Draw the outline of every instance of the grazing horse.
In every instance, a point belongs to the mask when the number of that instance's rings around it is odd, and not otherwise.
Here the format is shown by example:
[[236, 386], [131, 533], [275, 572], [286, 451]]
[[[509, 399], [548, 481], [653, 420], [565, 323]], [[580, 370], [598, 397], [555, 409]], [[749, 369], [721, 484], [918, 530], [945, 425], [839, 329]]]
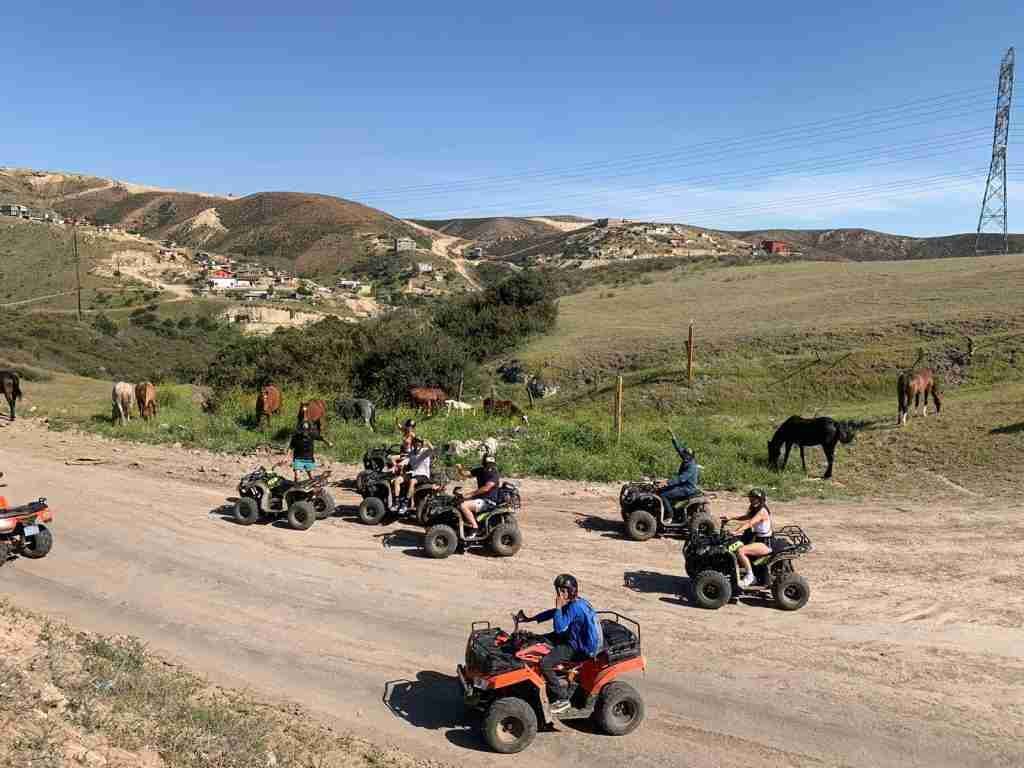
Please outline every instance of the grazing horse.
[[116, 424], [125, 425], [130, 422], [131, 412], [135, 404], [135, 387], [130, 383], [121, 381], [115, 383], [112, 390], [112, 421]]
[[[855, 434], [849, 425], [841, 423], [829, 417], [822, 417], [807, 419], [794, 415], [787, 419], [776, 431], [768, 444], [769, 463], [776, 471], [782, 471], [787, 464], [791, 446], [795, 444], [799, 446], [803, 471], [807, 472], [804, 447], [819, 445], [823, 448], [827, 461], [827, 469], [822, 479], [828, 479], [832, 477], [835, 447], [840, 442], [847, 444], [853, 440]], [[785, 454], [780, 463], [780, 449], [785, 444]]]
[[444, 401], [447, 411], [447, 415], [451, 415], [453, 410], [457, 411], [461, 413], [472, 412], [474, 409], [473, 405], [460, 401], [452, 399], [449, 399]]
[[520, 418], [523, 423], [528, 423], [528, 417], [517, 404], [510, 400], [499, 400], [492, 398], [486, 398], [483, 402], [483, 409], [485, 413], [489, 415], [510, 416], [516, 416]]
[[300, 404], [297, 416], [297, 428], [301, 426], [303, 422], [308, 422], [314, 427], [316, 435], [321, 435], [326, 427], [327, 403], [321, 399], [314, 399]]
[[257, 426], [261, 425], [263, 420], [266, 419], [268, 426], [272, 415], [280, 411], [282, 403], [282, 395], [280, 390], [275, 386], [271, 384], [262, 387], [257, 396], [256, 406]]
[[432, 415], [435, 409], [439, 409], [448, 396], [443, 389], [435, 387], [410, 387], [408, 391], [410, 402], [413, 407], [425, 411], [428, 415]]
[[335, 413], [341, 418], [348, 421], [361, 421], [374, 432], [376, 410], [374, 405], [370, 400], [359, 398], [348, 399], [340, 398], [335, 402]]
[[[938, 389], [938, 384], [934, 372], [930, 367], [903, 372], [899, 375], [897, 383], [898, 405], [898, 425], [906, 425], [909, 414], [911, 397], [913, 397], [915, 409], [921, 406], [921, 416], [926, 416], [929, 392], [934, 400], [936, 414], [941, 413], [941, 401]], [[920, 402], [923, 394], [923, 404]]]
[[7, 401], [10, 412], [10, 421], [14, 421], [16, 417], [16, 401], [22, 398], [22, 394], [19, 377], [14, 371], [5, 370], [0, 372], [0, 386]]
[[142, 382], [135, 385], [135, 397], [140, 417], [147, 420], [156, 416], [157, 412], [156, 387], [150, 382]]

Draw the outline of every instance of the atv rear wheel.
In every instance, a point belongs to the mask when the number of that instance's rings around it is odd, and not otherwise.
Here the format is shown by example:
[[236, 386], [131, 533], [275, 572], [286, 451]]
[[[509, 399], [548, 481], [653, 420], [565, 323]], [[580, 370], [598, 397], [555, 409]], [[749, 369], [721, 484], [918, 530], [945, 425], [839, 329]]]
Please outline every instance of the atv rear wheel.
[[690, 536], [692, 537], [699, 534], [705, 536], [714, 534], [717, 530], [714, 519], [710, 512], [703, 507], [694, 513], [690, 520], [689, 526]]
[[718, 609], [728, 603], [732, 595], [732, 588], [731, 583], [724, 573], [711, 570], [705, 570], [698, 574], [693, 583], [693, 595], [695, 603], [705, 609]]
[[632, 539], [636, 541], [645, 541], [654, 536], [657, 531], [657, 522], [654, 516], [646, 510], [642, 509], [636, 509], [631, 512], [626, 519], [626, 527], [627, 535]]
[[495, 555], [502, 557], [509, 557], [513, 556], [521, 549], [522, 543], [522, 534], [518, 526], [510, 523], [503, 523], [495, 528], [491, 535], [489, 542], [490, 548]]
[[615, 736], [628, 734], [637, 728], [644, 718], [645, 708], [642, 696], [626, 682], [613, 682], [606, 685], [601, 692], [593, 714], [593, 719], [603, 732]]
[[37, 559], [45, 557], [52, 550], [53, 540], [52, 534], [46, 526], [40, 524], [38, 534], [25, 540], [21, 548], [20, 553], [24, 557], [32, 559]]
[[528, 747], [535, 737], [538, 725], [536, 715], [531, 705], [523, 699], [515, 697], [503, 697], [493, 703], [486, 714], [483, 724], [483, 736], [488, 745], [497, 752], [505, 754], [517, 753]]
[[368, 525], [377, 525], [381, 523], [387, 515], [388, 510], [384, 502], [379, 498], [372, 496], [364, 499], [359, 506], [357, 514], [361, 522]]
[[798, 610], [806, 604], [810, 595], [810, 589], [809, 584], [805, 578], [797, 573], [787, 572], [778, 578], [772, 585], [772, 592], [777, 604], [782, 610], [791, 611]]
[[260, 514], [259, 507], [255, 499], [248, 497], [241, 497], [236, 501], [233, 512], [233, 518], [235, 522], [241, 525], [250, 525], [258, 521]]
[[336, 508], [336, 504], [332, 495], [327, 490], [323, 490], [311, 500], [316, 513], [316, 519], [321, 520], [325, 519], [333, 515]]
[[427, 529], [424, 535], [424, 549], [429, 557], [441, 559], [447, 557], [455, 552], [458, 546], [458, 536], [456, 532], [451, 526], [444, 524], [437, 524]]
[[294, 529], [303, 531], [307, 530], [313, 525], [317, 518], [316, 511], [313, 505], [310, 501], [303, 500], [294, 502], [288, 507], [287, 514], [287, 518], [289, 526]]

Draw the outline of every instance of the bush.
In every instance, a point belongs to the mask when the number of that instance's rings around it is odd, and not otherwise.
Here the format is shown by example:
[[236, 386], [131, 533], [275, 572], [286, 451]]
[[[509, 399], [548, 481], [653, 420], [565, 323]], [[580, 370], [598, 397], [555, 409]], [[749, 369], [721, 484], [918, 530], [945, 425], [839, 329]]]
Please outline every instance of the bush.
[[93, 321], [93, 325], [96, 330], [108, 337], [115, 337], [118, 332], [118, 327], [108, 316], [101, 312], [97, 314]]

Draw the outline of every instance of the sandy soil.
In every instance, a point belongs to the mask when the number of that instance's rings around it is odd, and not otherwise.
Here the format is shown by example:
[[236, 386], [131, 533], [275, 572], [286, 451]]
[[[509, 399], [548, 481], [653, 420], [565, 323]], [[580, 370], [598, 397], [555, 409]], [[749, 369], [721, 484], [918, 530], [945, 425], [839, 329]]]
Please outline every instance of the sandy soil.
[[131, 249], [115, 252], [108, 261], [94, 268], [96, 274], [113, 277], [113, 272], [118, 269], [122, 274], [137, 280], [157, 289], [171, 293], [179, 300], [190, 300], [194, 298], [191, 287], [185, 284], [164, 282], [165, 274], [180, 274], [191, 268], [186, 261], [170, 262], [158, 262], [151, 252]]
[[545, 224], [553, 227], [565, 232], [571, 232], [593, 225], [592, 221], [581, 222], [563, 221], [542, 217], [530, 217], [529, 220]]
[[[1024, 583], [1019, 563], [1024, 524], [1019, 504], [959, 506], [952, 502], [774, 504], [778, 522], [802, 524], [817, 547], [797, 565], [813, 585], [810, 603], [794, 614], [748, 600], [708, 613], [678, 597], [684, 586], [678, 542], [667, 538], [636, 544], [620, 537], [614, 486], [524, 479], [524, 550], [507, 561], [469, 553], [438, 562], [421, 557], [416, 528], [362, 526], [349, 516], [356, 497], [338, 491], [339, 515], [301, 533], [271, 525], [243, 528], [225, 520], [221, 510], [240, 473], [257, 459], [118, 443], [72, 433], [52, 433], [23, 421], [0, 426], [0, 464], [12, 502], [46, 495], [56, 511], [54, 552], [42, 561], [15, 560], [3, 567], [0, 590], [16, 604], [63, 617], [82, 628], [140, 635], [156, 649], [224, 683], [295, 699], [354, 732], [428, 756], [475, 767], [495, 763], [461, 717], [453, 667], [461, 660], [470, 621], [481, 618], [507, 624], [510, 611], [548, 606], [553, 573], [571, 570], [594, 605], [631, 615], [641, 623], [648, 673], [635, 682], [645, 695], [649, 718], [634, 735], [610, 739], [567, 724], [541, 735], [516, 765], [659, 766], [1021, 766], [1024, 716]], [[719, 495], [717, 511], [739, 511], [740, 499]], [[65, 460], [85, 456], [106, 460], [97, 466], [69, 466]], [[338, 466], [334, 476], [350, 476], [352, 469]]]

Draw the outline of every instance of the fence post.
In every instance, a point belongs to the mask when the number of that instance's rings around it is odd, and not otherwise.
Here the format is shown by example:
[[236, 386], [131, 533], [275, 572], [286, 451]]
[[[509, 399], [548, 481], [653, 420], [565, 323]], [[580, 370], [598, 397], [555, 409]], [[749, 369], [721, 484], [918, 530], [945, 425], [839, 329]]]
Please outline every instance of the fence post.
[[688, 360], [687, 361], [687, 374], [688, 382], [692, 384], [693, 378], [694, 344], [693, 329], [693, 321], [691, 320], [689, 325], [689, 329], [687, 345]]
[[464, 375], [464, 368], [460, 373], [460, 378], [458, 392], [458, 399], [461, 403], [463, 400]]
[[623, 378], [621, 375], [617, 377], [615, 396], [614, 426], [616, 434], [616, 442], [620, 441], [622, 430], [622, 416], [623, 394]]

